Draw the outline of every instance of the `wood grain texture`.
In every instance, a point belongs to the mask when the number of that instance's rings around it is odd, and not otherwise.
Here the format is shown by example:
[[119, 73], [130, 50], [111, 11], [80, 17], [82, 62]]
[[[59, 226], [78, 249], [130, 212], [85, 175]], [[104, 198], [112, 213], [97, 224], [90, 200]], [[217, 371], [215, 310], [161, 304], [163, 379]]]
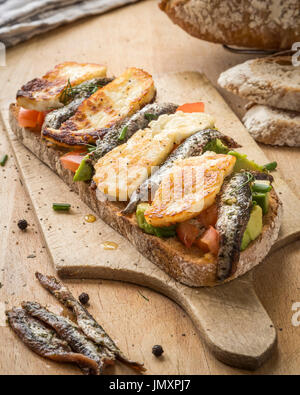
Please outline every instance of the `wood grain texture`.
[[[193, 39], [167, 21], [166, 17], [156, 9], [156, 1], [147, 1], [134, 6], [59, 29], [51, 34], [35, 39], [8, 52], [8, 66], [1, 70], [2, 98], [4, 103], [11, 102], [17, 88], [24, 80], [24, 69], [27, 80], [65, 59], [76, 60], [106, 61], [113, 73], [118, 73], [133, 63], [152, 72], [164, 72], [193, 69], [205, 71], [211, 80], [215, 81], [220, 72], [237, 63], [244, 61], [248, 57], [229, 54], [220, 47]], [[71, 280], [67, 282], [76, 296], [84, 289], [91, 295], [91, 311], [130, 356], [144, 360], [150, 373], [239, 374], [244, 372], [226, 366], [215, 359], [199, 339], [189, 318], [170, 300], [152, 291], [131, 285], [115, 282], [94, 280], [84, 281]], [[30, 297], [44, 303], [56, 305], [53, 299], [37, 286], [33, 274], [36, 268], [47, 273], [54, 273], [49, 257], [42, 247], [44, 243], [36, 222], [31, 210], [27, 210], [28, 199], [20, 182], [11, 157], [5, 168], [1, 170], [1, 231], [5, 237], [0, 239], [2, 259], [1, 281], [4, 285], [0, 291], [0, 300], [10, 306]], [[270, 255], [255, 271], [255, 288], [278, 331], [278, 350], [266, 364], [258, 370], [258, 374], [290, 374], [299, 373], [299, 352], [300, 346], [299, 329], [291, 324], [292, 313], [291, 308], [293, 302], [300, 301], [299, 258], [299, 241], [287, 246]], [[76, 368], [50, 363], [38, 357], [26, 349], [7, 328], [1, 326], [0, 349], [0, 371], [4, 373], [46, 373], [51, 374], [78, 373]], [[295, 150], [262, 147], [269, 159], [279, 161], [279, 172], [299, 197], [299, 177], [293, 176], [300, 171], [299, 151]], [[222, 91], [238, 115], [243, 115], [243, 102], [232, 95]], [[165, 357], [161, 361], [154, 358], [150, 352], [152, 345], [160, 342], [165, 348]], [[18, 231], [15, 221], [25, 215], [31, 225], [29, 231], [23, 234]], [[5, 137], [1, 132], [0, 152], [10, 152]], [[86, 50], [85, 37], [93, 37]], [[129, 373], [127, 369], [118, 367], [116, 372]], [[34, 251], [37, 257], [33, 259], [25, 258]], [[149, 298], [148, 303], [139, 292]], [[39, 62], [32, 61], [38, 56]], [[84, 44], [74, 46], [74, 42]]]

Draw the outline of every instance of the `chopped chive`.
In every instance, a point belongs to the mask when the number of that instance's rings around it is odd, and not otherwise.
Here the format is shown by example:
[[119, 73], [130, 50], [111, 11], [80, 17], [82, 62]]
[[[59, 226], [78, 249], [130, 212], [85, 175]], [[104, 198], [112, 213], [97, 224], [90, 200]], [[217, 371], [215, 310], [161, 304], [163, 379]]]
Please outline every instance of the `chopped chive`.
[[90, 153], [96, 150], [96, 146], [91, 146], [93, 147], [88, 147], [87, 151], [89, 152], [87, 153]]
[[263, 166], [264, 169], [270, 171], [271, 171], [275, 170], [277, 166], [277, 162], [275, 161], [273, 162], [271, 162]]
[[75, 94], [73, 88], [71, 84], [70, 79], [68, 79], [68, 82], [66, 86], [62, 92], [60, 96], [60, 101], [65, 105], [74, 98]]
[[121, 142], [123, 140], [125, 139], [128, 128], [128, 126], [125, 126], [122, 130], [118, 138]]
[[8, 158], [8, 156], [6, 153], [2, 158], [0, 162], [1, 167], [2, 166], [5, 166], [6, 162]]
[[65, 203], [53, 203], [53, 210], [58, 211], [69, 211], [69, 210], [71, 206], [71, 204]]
[[246, 181], [240, 185], [235, 188], [238, 190], [239, 190], [249, 183], [253, 181], [254, 179], [254, 178], [253, 174], [249, 172], [245, 172], [245, 173], [247, 177], [247, 181]]
[[252, 186], [253, 193], [254, 192], [266, 193], [268, 192], [272, 189], [271, 185], [266, 184], [257, 182], [254, 182]]
[[[88, 143], [84, 145], [86, 148], [88, 153], [90, 153], [96, 150], [97, 146], [92, 144], [88, 144]], [[84, 152], [81, 154], [84, 156], [86, 156], [86, 153]]]
[[148, 121], [157, 120], [158, 118], [158, 116], [154, 114], [150, 113], [145, 113], [144, 117], [145, 115], [145, 117]]
[[97, 87], [99, 86], [95, 86], [91, 91], [91, 94], [93, 94], [97, 92], [99, 88]]

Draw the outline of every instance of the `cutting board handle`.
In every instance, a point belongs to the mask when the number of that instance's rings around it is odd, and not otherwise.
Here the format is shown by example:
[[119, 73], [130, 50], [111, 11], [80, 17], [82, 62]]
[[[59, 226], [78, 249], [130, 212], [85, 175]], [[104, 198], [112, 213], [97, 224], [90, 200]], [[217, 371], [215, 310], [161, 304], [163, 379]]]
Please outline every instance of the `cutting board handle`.
[[[192, 288], [175, 281], [155, 266], [143, 260], [136, 266], [127, 264], [124, 268], [120, 262], [118, 266], [114, 265], [98, 268], [97, 277], [105, 279], [130, 282], [151, 288], [167, 296], [181, 306], [191, 318], [196, 328], [214, 356], [223, 363], [233, 367], [249, 370], [256, 370], [270, 357], [276, 345], [277, 335], [273, 324], [255, 292], [253, 282], [253, 276], [251, 272], [226, 284], [215, 287]], [[60, 276], [65, 277], [65, 270], [63, 266], [58, 271]], [[88, 277], [95, 278], [95, 273], [91, 272]], [[79, 272], [78, 278], [82, 277]]]
[[270, 356], [276, 344], [277, 337], [275, 329], [272, 322], [257, 296], [253, 286], [252, 273], [247, 275], [228, 284], [212, 288], [202, 288], [198, 290], [186, 288], [179, 290], [173, 289], [170, 296], [179, 304], [180, 304], [190, 317], [199, 331], [202, 337], [216, 358], [222, 362], [231, 366], [249, 370], [254, 370], [260, 367]]

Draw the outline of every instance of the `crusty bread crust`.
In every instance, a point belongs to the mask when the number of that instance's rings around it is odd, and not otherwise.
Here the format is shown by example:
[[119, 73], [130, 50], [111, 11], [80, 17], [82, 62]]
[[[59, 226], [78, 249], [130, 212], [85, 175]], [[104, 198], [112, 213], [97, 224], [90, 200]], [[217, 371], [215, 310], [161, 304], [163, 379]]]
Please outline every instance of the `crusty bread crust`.
[[213, 42], [244, 47], [264, 49], [285, 49], [290, 48], [294, 42], [300, 41], [300, 2], [297, 0], [266, 0], [258, 2], [251, 0], [161, 0], [159, 6], [170, 18], [173, 22], [177, 24], [194, 37]]
[[245, 126], [253, 138], [257, 141], [265, 144], [274, 145], [296, 147], [300, 147], [300, 113], [272, 108], [264, 105], [253, 105], [246, 113], [243, 119]]
[[291, 56], [275, 56], [256, 59], [252, 59], [237, 65], [227, 70], [221, 74], [218, 80], [219, 85], [229, 91], [247, 99], [252, 102], [272, 106], [278, 108], [294, 111], [300, 111], [300, 67], [295, 67], [292, 63]]
[[[13, 131], [20, 141], [42, 161], [60, 176], [80, 197], [88, 206], [98, 214], [101, 219], [125, 237], [147, 258], [177, 280], [189, 286], [212, 286], [221, 284], [216, 281], [216, 259], [210, 254], [201, 255], [200, 251], [196, 246], [188, 250], [177, 238], [163, 239], [144, 233], [137, 225], [134, 215], [129, 216], [120, 215], [120, 211], [126, 204], [119, 202], [102, 201], [98, 199], [95, 192], [87, 182], [74, 183], [72, 173], [62, 167], [59, 158], [64, 152], [42, 140], [39, 134], [33, 132], [29, 129], [20, 127], [17, 121], [18, 106], [11, 104], [10, 109], [10, 124]], [[264, 217], [263, 232], [256, 241], [252, 243], [241, 255], [235, 274], [225, 281], [229, 281], [245, 273], [261, 262], [268, 252], [278, 236], [281, 219], [282, 205], [274, 190], [271, 194], [270, 209], [268, 214]]]

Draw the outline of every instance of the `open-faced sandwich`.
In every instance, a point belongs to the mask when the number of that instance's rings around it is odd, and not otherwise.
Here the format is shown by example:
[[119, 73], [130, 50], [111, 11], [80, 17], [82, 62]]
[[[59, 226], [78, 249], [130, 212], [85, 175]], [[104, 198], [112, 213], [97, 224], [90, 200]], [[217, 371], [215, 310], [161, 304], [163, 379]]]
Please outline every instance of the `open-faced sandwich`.
[[107, 223], [133, 243], [140, 252], [177, 280], [191, 286], [210, 286], [220, 284], [243, 274], [262, 261], [278, 236], [281, 216], [281, 204], [272, 184], [273, 178], [269, 171], [274, 169], [274, 164], [260, 165], [251, 160], [244, 154], [237, 151], [239, 144], [215, 128], [214, 119], [204, 112], [204, 103], [180, 104], [155, 102], [155, 89], [152, 77], [142, 69], [130, 68], [116, 78], [107, 78], [105, 67], [98, 65], [66, 62], [57, 66], [43, 77], [29, 82], [17, 92], [17, 103], [10, 105], [10, 121], [12, 129], [19, 139], [36, 155], [79, 193], [81, 199]]

